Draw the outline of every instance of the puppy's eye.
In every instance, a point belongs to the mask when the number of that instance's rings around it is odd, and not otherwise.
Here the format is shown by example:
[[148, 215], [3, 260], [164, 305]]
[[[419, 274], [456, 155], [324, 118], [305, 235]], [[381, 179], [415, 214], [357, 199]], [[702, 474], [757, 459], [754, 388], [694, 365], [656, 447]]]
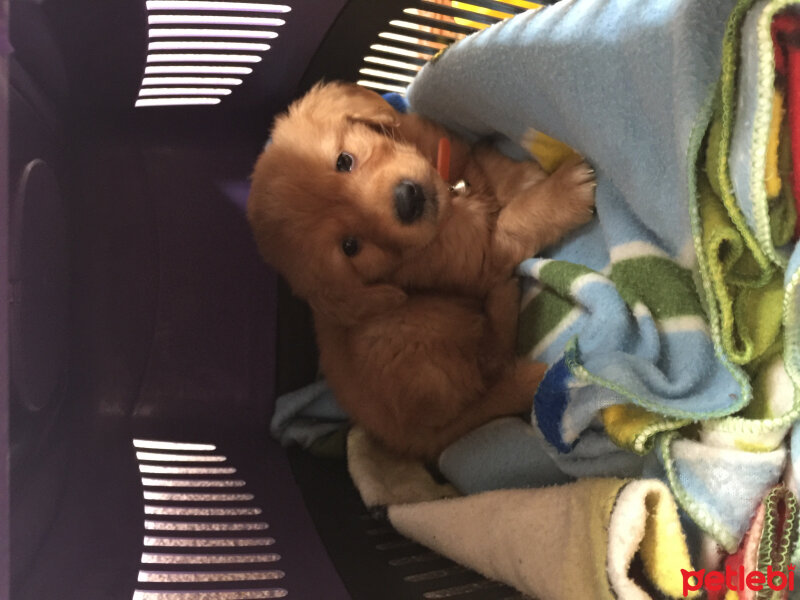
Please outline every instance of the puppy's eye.
[[361, 247], [360, 242], [354, 237], [351, 236], [346, 238], [342, 241], [342, 249], [345, 255], [349, 257], [353, 257], [360, 251]]
[[344, 172], [350, 172], [354, 165], [354, 157], [347, 152], [343, 152], [337, 157], [336, 167], [337, 171]]

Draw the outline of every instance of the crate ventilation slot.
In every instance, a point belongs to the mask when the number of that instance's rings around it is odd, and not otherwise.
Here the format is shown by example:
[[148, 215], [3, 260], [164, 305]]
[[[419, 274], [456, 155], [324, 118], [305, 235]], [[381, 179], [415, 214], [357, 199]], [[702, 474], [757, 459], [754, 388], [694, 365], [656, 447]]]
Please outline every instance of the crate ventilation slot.
[[211, 444], [197, 444], [135, 439], [133, 443], [140, 472], [145, 503], [143, 552], [133, 600], [255, 600], [288, 597], [287, 590], [278, 586], [286, 574], [277, 568], [282, 557], [273, 550], [275, 540], [268, 535], [269, 524], [263, 520], [262, 509], [254, 503], [254, 495], [246, 492], [246, 482], [236, 477], [237, 469]]
[[379, 33], [377, 43], [370, 45], [370, 53], [363, 57], [363, 64], [359, 71], [360, 78], [357, 83], [381, 92], [395, 92], [403, 94], [416, 73], [433, 57], [448, 46], [474, 32], [529, 9], [540, 8], [541, 4], [523, 0], [472, 0], [465, 2], [454, 0], [420, 0], [417, 8], [405, 8], [401, 18], [390, 20], [387, 28]]
[[266, 42], [279, 36], [275, 29], [286, 22], [279, 16], [292, 10], [288, 5], [220, 0], [148, 0], [146, 4], [148, 13], [149, 35], [147, 61], [136, 107], [189, 105], [216, 105], [242, 83], [243, 77], [253, 72], [252, 65], [262, 61], [262, 54], [270, 49], [270, 44]]
[[393, 527], [375, 521], [373, 515], [368, 513], [361, 516], [368, 542], [393, 570], [397, 572], [410, 596], [424, 600], [476, 600], [488, 593], [491, 598], [498, 600], [534, 600], [529, 597], [497, 581], [491, 580], [434, 552], [427, 549], [416, 542], [402, 536]]

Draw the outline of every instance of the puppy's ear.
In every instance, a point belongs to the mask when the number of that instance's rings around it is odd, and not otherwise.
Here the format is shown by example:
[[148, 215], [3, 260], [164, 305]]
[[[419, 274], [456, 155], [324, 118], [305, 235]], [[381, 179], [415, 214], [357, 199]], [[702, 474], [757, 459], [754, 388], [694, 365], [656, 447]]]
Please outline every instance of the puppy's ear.
[[[400, 114], [377, 93], [357, 84], [342, 82], [332, 82], [330, 83], [318, 83], [302, 98], [290, 106], [288, 115], [305, 115], [313, 121], [323, 121], [332, 117], [363, 123], [382, 130], [394, 128], [400, 124]], [[283, 115], [276, 119], [276, 126], [272, 134], [277, 135], [278, 125], [286, 120]]]
[[339, 96], [342, 112], [351, 121], [364, 123], [371, 126], [381, 128], [393, 128], [398, 126], [400, 121], [397, 111], [377, 93], [357, 84], [342, 82], [335, 82], [328, 85], [334, 93]]
[[308, 302], [314, 310], [339, 323], [346, 326], [352, 326], [363, 320], [397, 308], [405, 302], [407, 298], [406, 294], [398, 287], [387, 284], [378, 284], [366, 285], [362, 284], [346, 291], [328, 288], [319, 290], [308, 296]]

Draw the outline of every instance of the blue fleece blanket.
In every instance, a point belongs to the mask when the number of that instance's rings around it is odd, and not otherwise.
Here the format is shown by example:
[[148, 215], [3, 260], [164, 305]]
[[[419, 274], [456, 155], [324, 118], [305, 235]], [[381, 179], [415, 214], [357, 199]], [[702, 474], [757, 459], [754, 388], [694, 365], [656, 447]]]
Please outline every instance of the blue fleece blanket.
[[597, 220], [543, 258], [534, 258], [520, 265], [526, 289], [520, 334], [522, 352], [553, 365], [534, 402], [534, 417], [548, 442], [566, 454], [609, 406], [632, 405], [647, 415], [640, 431], [630, 439], [632, 449], [643, 452], [650, 448], [652, 434], [693, 421], [731, 414], [749, 402], [750, 387], [742, 372], [716, 351], [695, 285], [696, 258], [691, 218], [696, 156], [711, 115], [711, 105], [720, 73], [721, 40], [734, 0], [648, 2], [641, 0], [579, 0], [526, 13], [456, 43], [418, 75], [407, 93], [411, 109], [469, 137], [500, 136], [523, 145], [538, 131], [569, 144], [587, 158], [597, 171]]

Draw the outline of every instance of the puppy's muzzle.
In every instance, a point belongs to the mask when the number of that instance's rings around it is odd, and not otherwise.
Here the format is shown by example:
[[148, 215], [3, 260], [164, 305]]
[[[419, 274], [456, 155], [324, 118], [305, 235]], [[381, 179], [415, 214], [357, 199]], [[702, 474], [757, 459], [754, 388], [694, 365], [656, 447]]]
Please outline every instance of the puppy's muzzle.
[[399, 220], [404, 224], [411, 224], [417, 221], [423, 216], [427, 199], [425, 192], [420, 184], [409, 180], [402, 180], [394, 189], [394, 197], [396, 214]]

